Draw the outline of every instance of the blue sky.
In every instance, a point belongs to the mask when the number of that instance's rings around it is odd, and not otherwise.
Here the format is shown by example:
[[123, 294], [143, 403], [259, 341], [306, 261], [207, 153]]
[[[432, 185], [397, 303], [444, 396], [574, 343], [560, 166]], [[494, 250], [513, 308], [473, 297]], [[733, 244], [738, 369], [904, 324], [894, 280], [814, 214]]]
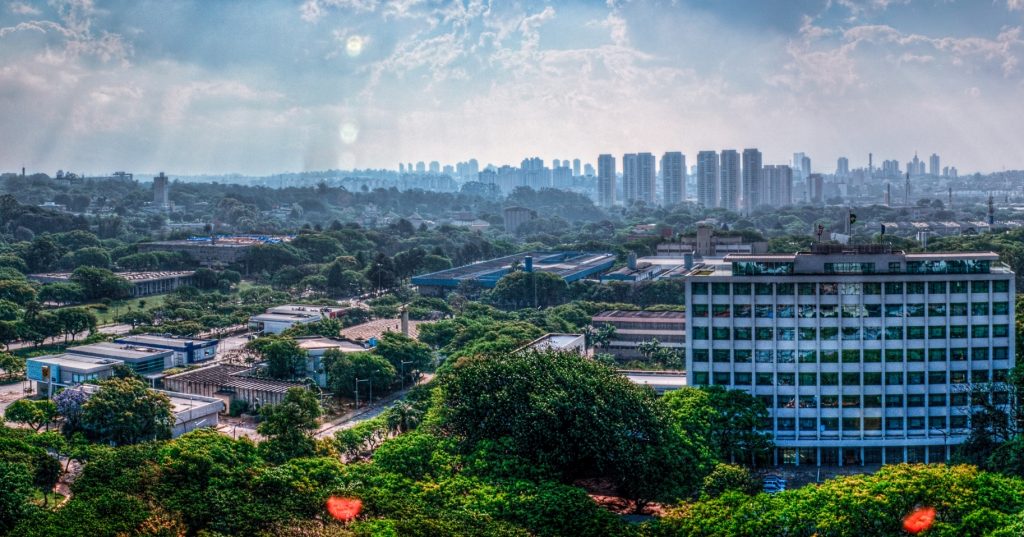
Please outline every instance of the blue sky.
[[0, 5], [0, 169], [73, 170], [99, 174], [116, 170], [256, 174], [335, 168], [397, 167], [397, 162], [479, 160], [483, 163], [517, 163], [526, 155], [595, 161], [598, 153], [681, 150], [691, 157], [703, 149], [760, 147], [767, 163], [784, 163], [797, 151], [809, 153], [817, 171], [833, 171], [837, 156], [848, 155], [853, 167], [865, 165], [868, 151], [877, 160], [937, 154], [962, 172], [1024, 168], [1024, 64], [1024, 0], [711, 0], [574, 2], [381, 0], [195, 1], [14, 0]]

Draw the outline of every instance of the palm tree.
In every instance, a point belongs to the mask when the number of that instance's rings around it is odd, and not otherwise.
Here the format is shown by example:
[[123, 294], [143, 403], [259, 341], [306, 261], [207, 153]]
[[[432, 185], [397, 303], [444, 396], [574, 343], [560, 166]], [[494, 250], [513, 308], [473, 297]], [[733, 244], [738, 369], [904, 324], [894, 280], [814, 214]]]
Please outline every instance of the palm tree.
[[394, 434], [401, 434], [409, 431], [414, 428], [420, 423], [422, 416], [422, 412], [413, 405], [405, 401], [398, 401], [388, 410], [386, 420], [388, 431]]

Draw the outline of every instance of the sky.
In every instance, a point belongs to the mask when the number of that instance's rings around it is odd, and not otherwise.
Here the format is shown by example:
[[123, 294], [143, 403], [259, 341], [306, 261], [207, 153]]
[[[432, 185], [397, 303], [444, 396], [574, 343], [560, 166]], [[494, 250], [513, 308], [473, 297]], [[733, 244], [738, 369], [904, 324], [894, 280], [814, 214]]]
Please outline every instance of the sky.
[[437, 160], [444, 164], [475, 158], [482, 164], [515, 164], [528, 155], [596, 163], [598, 153], [683, 151], [692, 165], [699, 150], [758, 147], [767, 163], [788, 163], [798, 150], [811, 156], [814, 171], [833, 172], [838, 156], [848, 156], [851, 168], [866, 166], [869, 151], [878, 167], [883, 159], [907, 160], [936, 153], [962, 173], [1024, 168], [1024, 0], [798, 0], [554, 1], [308, 0], [286, 1], [6, 0], [0, 6], [0, 170], [54, 173], [60, 168], [95, 175], [116, 171], [261, 175], [326, 169], [397, 168], [398, 163]]

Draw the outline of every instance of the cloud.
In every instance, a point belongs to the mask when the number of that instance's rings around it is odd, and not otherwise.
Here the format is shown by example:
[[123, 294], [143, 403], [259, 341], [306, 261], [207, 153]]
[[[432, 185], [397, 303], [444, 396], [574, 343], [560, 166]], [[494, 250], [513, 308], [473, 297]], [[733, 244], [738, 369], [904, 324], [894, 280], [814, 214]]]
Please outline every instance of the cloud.
[[1011, 11], [1024, 11], [1024, 0], [1007, 0], [1007, 9]]
[[10, 3], [8, 7], [10, 12], [17, 15], [30, 16], [37, 16], [41, 14], [41, 10], [24, 2], [15, 1]]

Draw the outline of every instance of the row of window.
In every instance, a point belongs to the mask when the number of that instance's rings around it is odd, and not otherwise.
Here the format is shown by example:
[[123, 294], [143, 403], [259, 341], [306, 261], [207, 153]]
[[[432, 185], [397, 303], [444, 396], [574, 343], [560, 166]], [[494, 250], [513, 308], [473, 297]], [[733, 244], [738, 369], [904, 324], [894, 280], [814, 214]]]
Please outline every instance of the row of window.
[[992, 347], [977, 347], [970, 348], [958, 347], [947, 350], [943, 348], [926, 349], [920, 348], [874, 349], [817, 350], [811, 349], [790, 350], [756, 349], [692, 349], [692, 362], [697, 363], [705, 363], [709, 361], [724, 363], [792, 363], [838, 363], [840, 359], [844, 363], [869, 363], [882, 361], [896, 363], [913, 362], [933, 361], [942, 362], [948, 359], [955, 362], [966, 361], [969, 356], [972, 361], [997, 360], [1008, 360], [1008, 347]]
[[[932, 445], [930, 446], [907, 446], [905, 454], [903, 446], [852, 448], [820, 448], [820, 457], [818, 456], [819, 448], [777, 448], [777, 455], [778, 463], [788, 465], [814, 465], [818, 464], [829, 465], [838, 465], [841, 461], [843, 465], [882, 464], [884, 455], [884, 463], [891, 464], [904, 462], [911, 463], [923, 463], [927, 461], [932, 463], [945, 462], [947, 446], [943, 445]], [[963, 429], [967, 427], [966, 422], [960, 425], [960, 419], [954, 429]], [[860, 455], [863, 448], [863, 457]], [[916, 429], [923, 429], [923, 426]]]
[[966, 429], [968, 425], [968, 417], [964, 415], [951, 416], [947, 422], [947, 416], [911, 417], [890, 417], [884, 418], [876, 417], [810, 418], [778, 418], [777, 423], [777, 431], [834, 432], [839, 432], [842, 424], [842, 430], [855, 432], [866, 431], [882, 431], [884, 422], [885, 430], [894, 431], [903, 431], [906, 424], [906, 430], [938, 429], [944, 433], [947, 428], [956, 429]]
[[[773, 398], [771, 395], [762, 395], [757, 397], [769, 408], [792, 409], [798, 408], [807, 409], [852, 408], [883, 408], [883, 401], [886, 408], [903, 408], [905, 399], [907, 407], [918, 408], [927, 406], [932, 407], [945, 407], [947, 403], [947, 394], [907, 394], [905, 398], [903, 394], [869, 395], [857, 395], [823, 395], [819, 398], [813, 395], [780, 395]], [[969, 394], [961, 392], [949, 394], [948, 399], [949, 406], [958, 407], [966, 407], [972, 403]], [[1002, 405], [1008, 403], [1010, 393], [1003, 391], [992, 393], [992, 403]], [[981, 404], [983, 398], [977, 398], [972, 404]]]
[[874, 282], [826, 283], [804, 282], [799, 283], [699, 282], [692, 283], [692, 295], [707, 294], [710, 289], [712, 295], [772, 295], [773, 291], [779, 295], [794, 295], [809, 296], [820, 295], [824, 296], [845, 295], [880, 295], [883, 291], [887, 295], [918, 294], [924, 294], [926, 289], [929, 294], [964, 293], [968, 292], [977, 293], [999, 292], [1009, 292], [1009, 280], [973, 281], [956, 280], [948, 282], [944, 281], [922, 282]]
[[714, 385], [759, 386], [796, 386], [798, 380], [800, 386], [839, 386], [842, 380], [841, 386], [876, 386], [887, 385], [924, 385], [927, 379], [927, 384], [953, 384], [999, 382], [1005, 382], [1008, 378], [1008, 370], [996, 369], [990, 374], [988, 369], [975, 369], [970, 371], [969, 378], [966, 370], [955, 371], [865, 372], [742, 372], [716, 371], [710, 374], [706, 371], [692, 371], [694, 385], [708, 385], [710, 380]]
[[1005, 337], [1009, 336], [1009, 324], [991, 324], [991, 331], [988, 323], [977, 325], [958, 325], [910, 326], [870, 327], [814, 327], [738, 327], [734, 328], [715, 326], [710, 328], [705, 326], [694, 326], [691, 330], [691, 336], [694, 341], [711, 339], [722, 341], [740, 340], [777, 341], [836, 341], [841, 339], [845, 341], [859, 341], [902, 340], [943, 339], [966, 339], [970, 332], [971, 338]]
[[954, 317], [973, 316], [1008, 315], [1010, 304], [1004, 301], [991, 303], [987, 302], [930, 303], [890, 304], [850, 304], [845, 305], [783, 304], [693, 304], [691, 308], [693, 317], [707, 318], [709, 315], [716, 318], [838, 318], [874, 318], [885, 317], [890, 318], [913, 317], [944, 317], [948, 315]]

